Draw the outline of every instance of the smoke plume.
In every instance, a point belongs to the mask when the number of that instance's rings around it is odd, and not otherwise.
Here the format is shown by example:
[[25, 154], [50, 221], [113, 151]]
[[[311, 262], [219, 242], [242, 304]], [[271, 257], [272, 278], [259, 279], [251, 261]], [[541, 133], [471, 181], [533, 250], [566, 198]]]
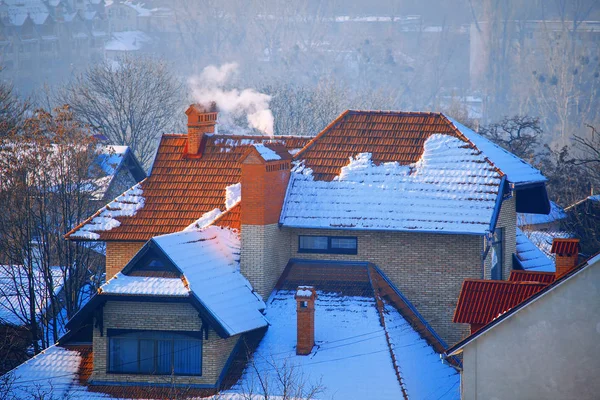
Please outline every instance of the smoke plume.
[[226, 125], [233, 124], [233, 119], [245, 116], [249, 127], [256, 129], [268, 135], [273, 136], [274, 117], [269, 107], [271, 96], [252, 89], [237, 90], [223, 88], [237, 72], [238, 63], [227, 63], [220, 66], [209, 66], [205, 68], [199, 77], [190, 78], [190, 83], [194, 99], [197, 103], [204, 104], [214, 101], [219, 109], [219, 122]]

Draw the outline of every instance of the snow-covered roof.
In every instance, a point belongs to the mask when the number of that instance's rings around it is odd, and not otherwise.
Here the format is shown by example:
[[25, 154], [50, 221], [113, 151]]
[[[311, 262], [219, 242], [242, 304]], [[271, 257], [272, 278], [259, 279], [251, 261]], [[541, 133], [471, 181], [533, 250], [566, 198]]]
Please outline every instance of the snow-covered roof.
[[121, 32], [114, 32], [111, 39], [105, 43], [105, 50], [110, 51], [121, 51], [125, 52], [130, 51], [137, 51], [141, 49], [147, 43], [151, 42], [151, 38], [145, 33], [141, 31], [125, 31]]
[[423, 153], [418, 161], [407, 165], [401, 165], [397, 162], [388, 162], [377, 165], [372, 161], [370, 153], [363, 153], [351, 158], [338, 175], [329, 181], [315, 179], [311, 169], [305, 167], [302, 161], [298, 161], [292, 172], [280, 221], [284, 226], [299, 227], [420, 231], [478, 234], [489, 231], [501, 181], [501, 174], [486, 161], [481, 153], [456, 137], [442, 134], [433, 134], [425, 141]]
[[189, 296], [189, 292], [181, 278], [150, 277], [140, 276], [130, 276], [119, 272], [112, 278], [99, 288], [100, 292], [104, 294], [116, 294], [139, 295], [162, 296], [185, 297]]
[[[321, 381], [325, 389], [319, 398], [346, 399], [361, 399], [372, 398], [375, 389], [379, 399], [403, 398], [401, 387], [395, 374], [386, 333], [380, 322], [374, 297], [346, 296], [337, 293], [318, 291], [315, 306], [315, 348], [309, 356], [297, 356], [295, 352], [297, 334], [295, 290], [282, 290], [271, 294], [266, 312], [270, 326], [253, 356], [253, 365], [249, 365], [237, 385], [232, 388], [230, 392], [252, 392], [259, 395], [263, 393], [257, 379], [257, 370], [276, 392], [274, 372], [275, 368], [292, 368], [307, 381], [306, 387]], [[401, 371], [405, 389], [410, 399], [459, 399], [459, 375], [452, 367], [442, 364], [438, 354], [415, 332], [394, 307], [386, 306], [385, 324], [390, 336], [391, 346]]]
[[555, 272], [555, 263], [553, 259], [548, 257], [538, 246], [531, 241], [527, 234], [524, 233], [521, 229], [517, 228], [516, 233], [516, 255], [525, 270], [547, 272]]
[[[29, 291], [30, 285], [28, 277], [28, 269], [22, 265], [0, 265], [0, 322], [7, 323], [17, 326], [25, 325], [30, 321], [29, 314], [30, 298]], [[36, 315], [40, 318], [49, 305], [50, 296], [47, 292], [47, 282], [41, 269], [33, 267], [33, 288], [36, 295], [35, 307], [36, 311]], [[58, 294], [62, 288], [64, 271], [61, 267], [55, 266], [50, 268], [52, 281], [54, 286], [54, 294]]]
[[141, 182], [129, 189], [105, 206], [96, 212], [90, 219], [90, 220], [79, 226], [69, 233], [71, 237], [85, 239], [97, 240], [100, 236], [97, 232], [106, 231], [110, 230], [116, 227], [120, 226], [120, 222], [114, 217], [129, 216], [134, 216], [136, 212], [144, 207], [145, 201], [141, 187]]
[[188, 283], [189, 289], [224, 328], [230, 336], [267, 326], [267, 322], [260, 311], [265, 306], [260, 296], [255, 293], [251, 285], [239, 271], [240, 240], [236, 232], [229, 229], [212, 226], [200, 231], [187, 231], [155, 237], [151, 240], [158, 245], [165, 254], [182, 273]]
[[280, 160], [281, 158], [277, 153], [262, 143], [255, 143], [253, 145], [265, 161], [271, 161]]
[[511, 153], [453, 119], [449, 117], [447, 117], [463, 135], [477, 147], [492, 162], [504, 173], [506, 174], [509, 181], [517, 185], [521, 184], [530, 183], [545, 182], [546, 179], [541, 172], [524, 161], [515, 155]]
[[544, 214], [518, 213], [517, 216], [517, 222], [519, 226], [524, 226], [546, 224], [561, 220], [567, 217], [567, 215], [563, 209], [563, 208], [558, 205], [554, 202], [550, 201], [551, 208], [550, 213], [546, 215]]

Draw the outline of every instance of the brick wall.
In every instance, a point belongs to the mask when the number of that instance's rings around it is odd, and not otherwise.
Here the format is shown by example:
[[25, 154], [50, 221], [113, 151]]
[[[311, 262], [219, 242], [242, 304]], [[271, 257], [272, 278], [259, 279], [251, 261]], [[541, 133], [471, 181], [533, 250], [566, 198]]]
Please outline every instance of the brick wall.
[[116, 241], [112, 242], [106, 242], [106, 280], [110, 279], [126, 265], [136, 253], [140, 250], [144, 243], [142, 242], [119, 242]]
[[[503, 202], [501, 206], [499, 217], [497, 223], [497, 228], [504, 228], [503, 268], [502, 269], [502, 279], [506, 280], [509, 278], [512, 267], [512, 254], [516, 253], [516, 223], [517, 219], [516, 206], [516, 198], [514, 195], [513, 197]], [[485, 279], [491, 279], [491, 251], [490, 249], [485, 261]]]
[[220, 338], [214, 330], [210, 329], [208, 340], [203, 340], [202, 353], [202, 376], [174, 376], [111, 374], [107, 373], [107, 366], [108, 340], [106, 333], [108, 328], [174, 331], [200, 331], [201, 321], [196, 310], [192, 305], [185, 303], [131, 302], [121, 301], [122, 302], [108, 301], [104, 308], [104, 336], [100, 336], [99, 328], [94, 328], [93, 339], [94, 367], [90, 380], [95, 384], [102, 384], [102, 381], [115, 382], [172, 383], [183, 385], [196, 384], [215, 385], [224, 366], [239, 338], [239, 335], [224, 339]]
[[[292, 257], [303, 259], [312, 259], [346, 261], [360, 261], [371, 262], [379, 267], [411, 302], [447, 344], [453, 344], [468, 334], [469, 326], [465, 324], [453, 324], [452, 319], [463, 280], [467, 278], [481, 279], [482, 273], [481, 253], [483, 248], [482, 236], [470, 235], [452, 235], [409, 232], [341, 231], [331, 230], [289, 229], [290, 244]], [[358, 255], [318, 254], [298, 253], [298, 235], [310, 235], [343, 236], [356, 236], [358, 240]]]
[[271, 224], [269, 225], [242, 225], [241, 234], [241, 238], [242, 246], [241, 250], [240, 269], [243, 274], [250, 282], [255, 290], [266, 300], [270, 294], [290, 258], [290, 246], [289, 231], [280, 229], [277, 224]]

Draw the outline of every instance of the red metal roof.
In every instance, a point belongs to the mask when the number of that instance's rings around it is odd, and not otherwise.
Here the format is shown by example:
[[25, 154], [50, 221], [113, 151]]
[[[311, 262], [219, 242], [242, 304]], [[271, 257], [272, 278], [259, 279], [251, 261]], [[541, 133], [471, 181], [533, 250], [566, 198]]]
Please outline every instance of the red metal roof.
[[377, 164], [385, 162], [397, 162], [403, 166], [418, 161], [423, 153], [425, 141], [433, 134], [444, 134], [454, 136], [466, 142], [465, 146], [475, 147], [445, 116], [439, 113], [417, 112], [353, 111], [349, 110], [341, 115], [327, 127], [293, 158], [304, 160], [306, 166], [312, 169], [315, 179], [330, 181], [340, 173], [342, 167], [348, 164], [349, 157], [365, 152], [372, 153], [372, 161]]
[[578, 254], [579, 250], [579, 239], [571, 238], [554, 238], [551, 249], [551, 253], [555, 254], [559, 254], [570, 255]]
[[[146, 204], [132, 217], [115, 217], [121, 225], [107, 231], [97, 231], [102, 241], [122, 240], [129, 241], [145, 241], [155, 236], [180, 231], [198, 219], [205, 213], [218, 208], [225, 211], [225, 187], [240, 182], [241, 176], [241, 165], [239, 161], [251, 144], [274, 141], [270, 136], [208, 135], [204, 137], [205, 143], [202, 155], [197, 157], [184, 157], [187, 138], [187, 134], [167, 134], [162, 137], [150, 176], [140, 184]], [[277, 136], [275, 140], [290, 149], [300, 149], [308, 143], [309, 137]], [[67, 238], [81, 227], [91, 221], [96, 213], [66, 235]], [[234, 218], [236, 214], [232, 213], [227, 218]]]
[[547, 286], [547, 283], [533, 282], [516, 282], [492, 280], [464, 280], [453, 319], [454, 323], [486, 324]]
[[517, 282], [537, 282], [541, 283], [550, 284], [554, 282], [556, 277], [556, 274], [552, 272], [540, 272], [530, 271], [512, 270], [508, 281]]

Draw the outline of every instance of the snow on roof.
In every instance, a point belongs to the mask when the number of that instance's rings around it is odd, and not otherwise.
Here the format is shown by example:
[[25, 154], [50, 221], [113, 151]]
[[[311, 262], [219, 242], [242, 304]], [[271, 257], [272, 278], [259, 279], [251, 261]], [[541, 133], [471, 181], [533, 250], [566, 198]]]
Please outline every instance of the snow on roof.
[[145, 33], [141, 31], [125, 31], [121, 32], [113, 32], [111, 40], [107, 41], [105, 45], [105, 50], [110, 51], [136, 51], [141, 49], [145, 44], [150, 42], [151, 38]]
[[[27, 267], [20, 265], [0, 265], [0, 321], [17, 326], [24, 325], [30, 321], [29, 301], [30, 297], [28, 293], [30, 286], [28, 278]], [[35, 309], [39, 319], [49, 305], [49, 295], [47, 292], [46, 280], [42, 271], [38, 268], [34, 267], [33, 286], [36, 296]], [[64, 273], [62, 268], [55, 266], [50, 268], [54, 287], [54, 293], [58, 294], [62, 288]]]
[[189, 289], [224, 328], [231, 336], [266, 326], [267, 322], [260, 311], [265, 305], [261, 298], [255, 294], [251, 285], [239, 271], [240, 239], [234, 231], [224, 228], [212, 226], [200, 231], [185, 231], [156, 237], [152, 239], [183, 274], [189, 284]]
[[[318, 291], [315, 306], [315, 347], [310, 356], [296, 356], [295, 349], [297, 338], [297, 328], [295, 290], [282, 290], [271, 294], [266, 312], [270, 326], [253, 356], [254, 364], [247, 367], [238, 383], [232, 388], [232, 392], [249, 392], [251, 387], [258, 396], [262, 393], [257, 381], [256, 368], [275, 391], [274, 365], [281, 368], [285, 365], [307, 379], [307, 387], [320, 381], [326, 390], [319, 397], [338, 399], [364, 399], [373, 397], [373, 388], [376, 387], [377, 398], [404, 398], [394, 368], [384, 330], [381, 326], [374, 297], [346, 296], [335, 293]], [[406, 373], [409, 398], [423, 398], [422, 393], [431, 394], [432, 398], [437, 398], [458, 383], [459, 375], [450, 367], [442, 364], [439, 358], [397, 312], [388, 316], [389, 326], [393, 328], [395, 351], [400, 358], [403, 377]], [[450, 390], [445, 399], [458, 398], [458, 386], [455, 391]], [[373, 385], [364, 385], [369, 381]], [[270, 393], [277, 396], [282, 393]]]
[[[77, 374], [82, 358], [79, 352], [70, 350], [55, 345], [47, 349], [19, 366], [10, 373], [14, 376], [14, 381], [9, 389], [14, 398], [34, 398], [36, 393], [45, 393], [45, 396], [53, 398], [72, 398], [69, 396], [77, 384]], [[90, 397], [85, 397], [90, 399], [97, 398], [93, 393], [89, 393]]]
[[516, 233], [516, 255], [525, 270], [547, 272], [555, 272], [555, 265], [554, 260], [548, 257], [541, 249], [537, 247], [521, 229], [517, 228]]
[[423, 153], [419, 161], [408, 165], [400, 165], [396, 162], [374, 165], [370, 153], [362, 153], [350, 159], [349, 164], [342, 168], [341, 173], [331, 181], [320, 181], [313, 178], [312, 171], [299, 162], [292, 171], [285, 202], [280, 221], [283, 225], [297, 227], [365, 229], [444, 232], [482, 234], [489, 230], [501, 179], [500, 175], [477, 150], [466, 146], [464, 141], [449, 135], [433, 134], [425, 141]]
[[392, 347], [409, 398], [416, 399], [460, 399], [460, 376], [453, 367], [441, 363], [439, 354], [423, 339], [419, 335], [392, 305], [385, 303], [384, 308], [385, 323], [389, 334]]
[[118, 168], [123, 160], [128, 150], [128, 146], [105, 145], [100, 147], [100, 151], [97, 160], [98, 164], [107, 175], [112, 175], [116, 173]]
[[120, 222], [114, 217], [127, 216], [134, 216], [136, 212], [144, 207], [145, 200], [142, 195], [141, 182], [126, 191], [111, 202], [96, 212], [89, 222], [74, 229], [74, 231], [69, 236], [79, 238], [97, 240], [101, 236], [96, 232], [110, 230], [116, 227], [120, 226]]
[[241, 201], [241, 183], [240, 183], [230, 185], [225, 188], [225, 206], [226, 210], [222, 211], [220, 208], [216, 208], [203, 214], [201, 217], [182, 230], [186, 231], [202, 229], [211, 225], [227, 211], [231, 209]]
[[182, 230], [187, 231], [202, 229], [209, 226], [213, 224], [216, 219], [220, 217], [223, 213], [218, 207], [212, 210], [203, 214], [201, 217]]
[[226, 209], [229, 210], [239, 202], [241, 201], [241, 183], [237, 183], [237, 184], [230, 185], [226, 187], [226, 199], [225, 201]]
[[449, 117], [447, 117], [463, 135], [477, 147], [492, 162], [504, 173], [506, 174], [509, 181], [516, 184], [520, 184], [538, 182], [545, 182], [546, 180], [542, 173], [518, 157], [499, 146], [453, 119]]
[[190, 294], [181, 278], [150, 277], [140, 276], [131, 276], [125, 275], [120, 272], [99, 288], [100, 292], [104, 294], [116, 294], [139, 295], [186, 297]]
[[271, 161], [280, 160], [281, 158], [277, 153], [266, 146], [262, 143], [254, 143], [253, 145], [265, 161]]
[[519, 226], [538, 225], [551, 223], [568, 217], [563, 208], [558, 205], [552, 201], [550, 201], [551, 209], [549, 215], [541, 214], [519, 213], [517, 215], [517, 221]]
[[565, 231], [557, 231], [525, 230], [521, 231], [526, 235], [533, 244], [543, 252], [546, 256], [552, 260], [556, 259], [555, 258], [555, 254], [551, 253], [552, 243], [554, 238], [571, 238], [575, 236], [573, 234]]

